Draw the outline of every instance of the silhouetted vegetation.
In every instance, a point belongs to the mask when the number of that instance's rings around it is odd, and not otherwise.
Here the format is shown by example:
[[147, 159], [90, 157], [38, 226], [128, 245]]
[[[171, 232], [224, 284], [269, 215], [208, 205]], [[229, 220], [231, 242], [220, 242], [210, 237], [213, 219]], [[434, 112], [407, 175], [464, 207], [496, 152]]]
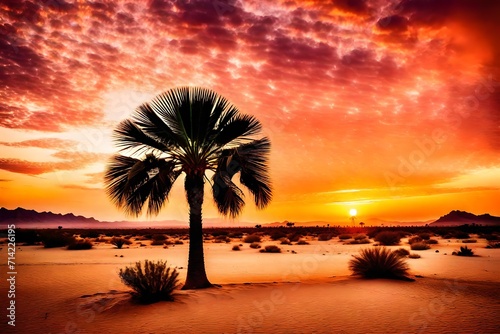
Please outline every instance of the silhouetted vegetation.
[[463, 242], [461, 243], [477, 243], [477, 239], [465, 239], [461, 241]]
[[327, 241], [332, 239], [333, 238], [333, 234], [329, 233], [322, 233], [318, 235], [318, 240], [321, 241]]
[[401, 238], [400, 233], [396, 232], [389, 231], [385, 231], [377, 234], [374, 238], [374, 240], [378, 242], [382, 245], [386, 245], [386, 246], [399, 244]]
[[254, 249], [258, 249], [262, 247], [261, 246], [259, 242], [252, 242], [249, 247]]
[[75, 238], [71, 235], [65, 232], [53, 231], [44, 231], [44, 232], [40, 234], [40, 237], [42, 242], [44, 246], [44, 248], [49, 248], [64, 247], [75, 242]]
[[267, 245], [269, 246], [265, 246], [265, 248], [260, 250], [261, 253], [280, 253], [281, 251], [281, 250], [278, 246], [274, 245]]
[[287, 235], [285, 232], [281, 231], [274, 231], [269, 234], [269, 235], [272, 240], [279, 240], [288, 236]]
[[303, 239], [299, 239], [301, 240], [298, 240], [296, 244], [299, 245], [310, 245], [308, 244], [310, 243]]
[[421, 255], [420, 255], [416, 253], [412, 253], [408, 255], [408, 258], [412, 259], [416, 259], [421, 258]]
[[473, 256], [474, 254], [473, 250], [469, 248], [466, 246], [461, 246], [460, 249], [460, 251], [452, 253], [455, 255], [460, 256]]
[[70, 243], [67, 247], [68, 250], [87, 250], [93, 248], [93, 245], [91, 241], [87, 239], [82, 239], [84, 240], [76, 240]]
[[354, 275], [358, 275], [367, 278], [383, 278], [408, 279], [407, 276], [409, 268], [404, 259], [396, 253], [384, 247], [377, 247], [375, 248], [370, 248], [362, 249], [359, 255], [353, 255], [353, 259], [349, 260], [349, 268], [353, 273]]
[[410, 251], [406, 250], [408, 249], [403, 248], [399, 248], [399, 249], [393, 251], [395, 254], [401, 257], [405, 257], [409, 255], [410, 255]]
[[120, 269], [119, 275], [123, 283], [133, 289], [135, 298], [144, 303], [150, 303], [163, 300], [166, 301], [173, 301], [173, 293], [178, 285], [178, 273], [176, 269], [169, 268], [166, 261], [162, 261], [154, 262], [145, 260], [144, 265], [140, 262], [136, 262], [135, 266], [127, 267], [124, 269]]
[[239, 245], [234, 245], [232, 248], [233, 251], [240, 251], [241, 250]]
[[250, 235], [249, 235], [243, 238], [243, 242], [248, 243], [260, 242], [261, 240], [261, 236], [254, 234]]
[[124, 238], [118, 237], [113, 237], [110, 242], [112, 245], [116, 246], [116, 248], [120, 249], [124, 246], [122, 245], [129, 245], [132, 243], [131, 241]]
[[339, 240], [345, 240], [350, 239], [353, 237], [349, 234], [342, 234], [338, 236]]
[[411, 243], [410, 246], [411, 250], [425, 250], [430, 249], [430, 246], [425, 242], [413, 242], [415, 243]]

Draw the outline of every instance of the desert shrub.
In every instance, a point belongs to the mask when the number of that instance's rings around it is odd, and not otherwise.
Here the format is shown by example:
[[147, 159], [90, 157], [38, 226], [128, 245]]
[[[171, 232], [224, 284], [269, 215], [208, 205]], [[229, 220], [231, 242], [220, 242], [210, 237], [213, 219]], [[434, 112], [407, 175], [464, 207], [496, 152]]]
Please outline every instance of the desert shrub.
[[357, 239], [349, 240], [345, 243], [343, 244], [369, 244], [370, 242], [371, 241], [367, 238], [363, 238], [365, 239]]
[[163, 234], [154, 234], [151, 239], [154, 241], [163, 241], [167, 239], [167, 237]]
[[466, 232], [460, 231], [456, 231], [453, 233], [453, 237], [457, 239], [466, 239], [470, 238], [470, 235]]
[[344, 240], [351, 239], [352, 237], [351, 235], [347, 234], [342, 234], [338, 236], [339, 240]]
[[181, 240], [176, 239], [174, 242], [175, 245], [181, 245], [185, 243]]
[[254, 242], [250, 244], [250, 248], [256, 249], [261, 248], [261, 246], [258, 242]]
[[500, 242], [490, 241], [486, 247], [487, 248], [500, 248]]
[[[228, 237], [233, 238], [241, 238], [243, 237], [243, 233], [241, 232], [230, 232], [229, 234], [228, 232]], [[188, 235], [187, 237], [189, 238]]]
[[362, 249], [359, 255], [353, 255], [353, 259], [349, 260], [349, 268], [353, 273], [354, 275], [358, 275], [367, 278], [386, 278], [407, 279], [407, 273], [409, 268], [405, 260], [395, 253], [384, 247], [377, 247], [375, 248], [370, 248]]
[[413, 236], [415, 237], [411, 237], [408, 241], [409, 244], [415, 243], [419, 243], [423, 241], [423, 239], [419, 236]]
[[289, 233], [287, 236], [288, 239], [292, 242], [297, 242], [301, 239], [303, 235], [299, 233]]
[[418, 236], [423, 240], [429, 240], [431, 236], [431, 234], [429, 233], [419, 233]]
[[422, 257], [418, 254], [416, 253], [412, 253], [408, 255], [408, 258], [413, 259], [417, 259]]
[[399, 249], [393, 251], [393, 253], [394, 253], [399, 256], [401, 257], [405, 257], [409, 255], [410, 255], [410, 253], [407, 249], [403, 248], [399, 248]]
[[477, 243], [477, 240], [475, 239], [466, 239], [462, 240], [462, 243]]
[[357, 234], [359, 235], [355, 235], [354, 238], [356, 240], [361, 240], [369, 238], [364, 234]]
[[231, 242], [231, 238], [228, 237], [224, 235], [220, 235], [216, 237], [215, 238], [214, 243], [227, 243]]
[[484, 238], [488, 241], [495, 241], [499, 239], [497, 235], [493, 234], [486, 234], [482, 236], [484, 237], [482, 238]]
[[265, 248], [260, 250], [260, 252], [265, 253], [280, 253], [281, 251], [281, 250], [278, 246], [274, 245], [267, 245], [269, 246], [265, 246]]
[[144, 238], [141, 240], [150, 240], [154, 237], [153, 236], [152, 234], [144, 234], [142, 237]]
[[48, 248], [63, 247], [67, 246], [72, 243], [75, 242], [75, 238], [73, 236], [57, 231], [52, 231], [54, 232], [50, 232], [42, 233], [40, 236], [41, 240], [44, 245], [44, 248]]
[[270, 233], [270, 238], [273, 240], [279, 240], [288, 236], [287, 235], [285, 232], [281, 231], [274, 231]]
[[473, 250], [469, 248], [466, 246], [461, 246], [460, 249], [460, 251], [456, 252], [456, 255], [461, 256], [473, 256]]
[[310, 243], [303, 239], [299, 239], [301, 240], [298, 240], [296, 244], [299, 245], [310, 245], [308, 244]]
[[261, 241], [261, 237], [259, 235], [253, 234], [251, 235], [249, 235], [243, 238], [243, 242], [248, 243], [260, 242]]
[[132, 242], [129, 240], [124, 238], [114, 237], [113, 237], [110, 242], [113, 245], [117, 248], [120, 249], [124, 246], [122, 245], [130, 245]]
[[287, 238], [281, 238], [280, 240], [280, 244], [285, 245], [290, 245], [291, 243], [291, 241]]
[[80, 233], [80, 237], [83, 238], [94, 238], [94, 239], [99, 237], [101, 233], [99, 231], [93, 230], [88, 230]]
[[410, 244], [411, 251], [412, 250], [426, 250], [430, 248], [430, 246], [425, 242], [417, 242]]
[[68, 243], [67, 249], [70, 250], [87, 250], [92, 248], [93, 246], [92, 242], [90, 240], [86, 239], [82, 240], [75, 240], [69, 244]]
[[438, 244], [438, 240], [434, 239], [431, 239], [424, 241], [428, 244]]
[[16, 242], [20, 243], [24, 243], [26, 245], [33, 245], [41, 241], [41, 239], [37, 231], [33, 230], [17, 229], [15, 234], [16, 236]]
[[377, 234], [374, 239], [382, 245], [395, 245], [399, 244], [400, 240], [400, 234], [397, 232], [388, 231], [384, 231]]
[[240, 251], [241, 250], [239, 245], [233, 245], [232, 250], [235, 251]]
[[214, 231], [210, 234], [213, 234], [211, 235], [215, 237], [224, 236], [228, 236], [229, 232], [224, 230], [220, 230], [222, 231]]
[[332, 239], [333, 237], [334, 236], [330, 233], [322, 233], [318, 235], [318, 240], [321, 241], [327, 241]]
[[146, 303], [150, 303], [162, 300], [170, 301], [173, 300], [173, 292], [178, 285], [178, 273], [175, 269], [171, 270], [166, 261], [161, 261], [156, 262], [145, 260], [143, 266], [141, 262], [136, 262], [135, 266], [127, 267], [124, 269], [120, 269], [119, 275], [123, 283], [134, 290], [134, 296], [140, 301]]
[[160, 246], [165, 244], [165, 240], [152, 240], [151, 245], [154, 246]]

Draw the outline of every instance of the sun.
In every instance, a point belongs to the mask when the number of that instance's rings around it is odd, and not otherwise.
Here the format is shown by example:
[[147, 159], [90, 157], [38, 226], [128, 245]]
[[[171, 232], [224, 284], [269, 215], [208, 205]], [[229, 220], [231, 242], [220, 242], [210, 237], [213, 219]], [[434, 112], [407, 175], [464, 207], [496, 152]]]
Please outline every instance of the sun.
[[350, 209], [349, 213], [351, 217], [353, 217], [357, 215], [357, 210], [353, 208], [354, 209]]

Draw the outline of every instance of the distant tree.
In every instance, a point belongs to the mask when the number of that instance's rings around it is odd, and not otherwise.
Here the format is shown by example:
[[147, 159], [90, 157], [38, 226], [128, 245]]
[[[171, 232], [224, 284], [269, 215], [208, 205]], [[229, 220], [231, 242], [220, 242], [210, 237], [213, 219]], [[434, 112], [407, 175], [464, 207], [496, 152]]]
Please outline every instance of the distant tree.
[[63, 228], [63, 226], [58, 226], [58, 228], [59, 230]]
[[286, 225], [288, 227], [293, 227], [294, 225], [294, 223], [292, 222], [287, 222]]
[[254, 226], [256, 227], [255, 228], [259, 229], [263, 226], [259, 224], [258, 224]]
[[359, 225], [362, 227], [364, 227], [365, 223], [364, 222], [360, 222]]

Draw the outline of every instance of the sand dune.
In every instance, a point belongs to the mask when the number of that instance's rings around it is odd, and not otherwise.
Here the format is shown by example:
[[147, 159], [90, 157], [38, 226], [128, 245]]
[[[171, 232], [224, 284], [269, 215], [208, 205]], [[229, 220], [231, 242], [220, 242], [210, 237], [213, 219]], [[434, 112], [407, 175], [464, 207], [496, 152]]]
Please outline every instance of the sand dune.
[[[360, 249], [360, 245], [344, 245], [334, 240], [327, 242], [313, 242], [309, 245], [282, 246], [282, 254], [263, 254], [244, 245], [239, 252], [231, 251], [232, 244], [206, 243], [207, 271], [212, 282], [220, 284], [220, 288], [197, 291], [179, 291], [175, 302], [166, 302], [149, 305], [137, 305], [130, 302], [128, 290], [120, 281], [117, 274], [118, 270], [136, 261], [147, 259], [166, 259], [173, 265], [178, 267], [183, 281], [187, 259], [187, 244], [164, 249], [158, 246], [136, 247], [118, 250], [107, 244], [101, 244], [94, 249], [85, 251], [70, 251], [63, 249], [44, 249], [39, 246], [22, 247], [17, 253], [18, 269], [17, 296], [17, 326], [14, 330], [4, 322], [0, 324], [2, 333], [294, 333], [498, 333], [500, 329], [500, 249], [485, 249], [481, 242], [472, 246], [479, 256], [471, 258], [450, 256], [451, 252], [460, 244], [442, 240], [430, 250], [419, 252], [421, 259], [408, 259], [412, 274], [422, 276], [414, 282], [406, 282], [383, 280], [364, 280], [351, 277], [347, 265], [350, 257]], [[0, 291], [3, 297], [7, 292], [3, 284]], [[0, 266], [5, 281], [6, 266]], [[2, 251], [2, 264], [6, 262]]]

